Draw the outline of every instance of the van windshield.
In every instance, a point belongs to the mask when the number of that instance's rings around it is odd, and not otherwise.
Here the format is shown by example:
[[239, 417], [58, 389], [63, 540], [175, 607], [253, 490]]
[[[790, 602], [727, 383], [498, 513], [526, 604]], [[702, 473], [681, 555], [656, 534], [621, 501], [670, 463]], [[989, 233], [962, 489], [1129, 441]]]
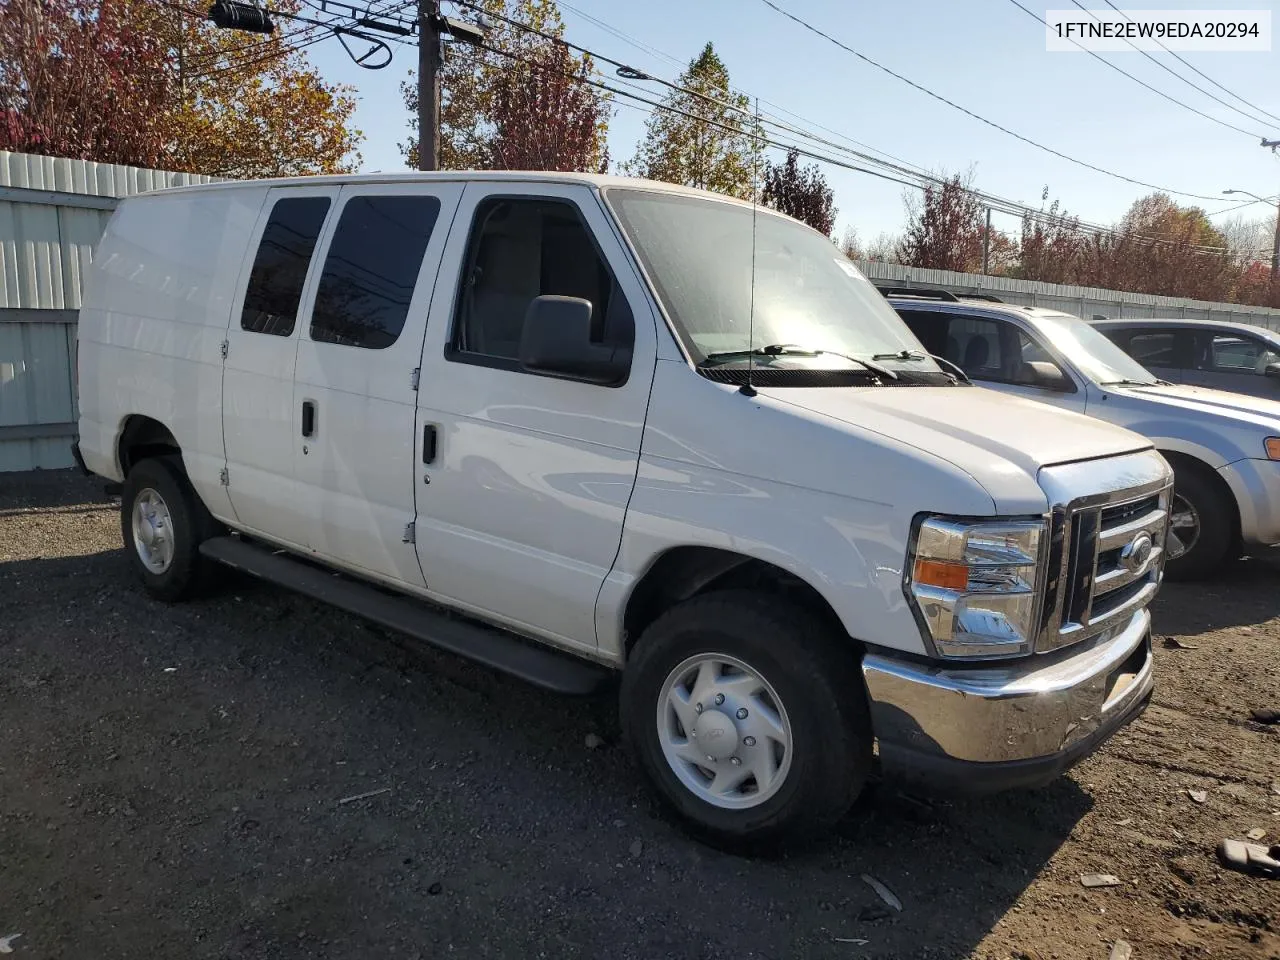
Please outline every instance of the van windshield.
[[808, 355], [803, 367], [847, 369], [864, 359], [894, 369], [936, 373], [940, 369], [881, 294], [827, 237], [760, 206], [755, 219], [754, 257], [752, 208], [734, 203], [635, 188], [609, 188], [605, 196], [637, 252], [673, 325], [695, 363], [746, 361], [743, 351], [771, 348], [753, 362], [795, 364], [794, 356]]

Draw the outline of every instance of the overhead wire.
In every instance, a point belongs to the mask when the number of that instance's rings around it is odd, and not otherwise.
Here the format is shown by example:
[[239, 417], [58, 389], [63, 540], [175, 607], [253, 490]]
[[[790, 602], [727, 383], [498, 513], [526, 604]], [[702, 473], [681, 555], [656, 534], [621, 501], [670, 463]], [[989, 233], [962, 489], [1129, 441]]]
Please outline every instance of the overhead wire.
[[[766, 119], [781, 120], [780, 114], [790, 117], [793, 121], [810, 126], [850, 144], [926, 175], [930, 175], [924, 168], [871, 145], [858, 140], [795, 112], [782, 105], [739, 87], [730, 87], [729, 92], [774, 108], [779, 114], [766, 110], [760, 112], [759, 116]], [[599, 18], [585, 12], [569, 3], [559, 0], [559, 6], [634, 48], [678, 67], [685, 67], [685, 62], [665, 51], [642, 41]]]
[[[1242, 128], [1206, 113], [1175, 98], [1129, 73], [1122, 68], [1103, 57], [1099, 53], [1084, 46], [1072, 38], [1068, 38], [1076, 46], [1103, 64], [1160, 97], [1176, 105], [1216, 124], [1251, 137], [1260, 138], [1259, 134]], [[1015, 6], [1047, 28], [1048, 24], [1044, 18], [1027, 7], [1017, 0], [1008, 0]]]
[[[1154, 56], [1148, 51], [1140, 47], [1131, 40], [1125, 37], [1126, 44], [1175, 78], [1230, 110], [1244, 117], [1251, 122], [1268, 125], [1266, 121], [1243, 111], [1179, 73]], [[1074, 5], [1091, 16], [1100, 23], [1104, 22], [1098, 15], [1096, 11], [1090, 9], [1078, 0], [1070, 0]], [[1131, 18], [1124, 14], [1127, 19], [1133, 22]]]
[[[888, 169], [890, 173], [843, 161], [795, 143], [786, 143], [773, 139], [766, 141], [769, 145], [783, 149], [795, 149], [799, 155], [918, 189], [943, 186], [947, 181], [932, 174], [885, 162], [793, 126], [769, 120], [764, 124], [805, 140], [809, 140]], [[643, 89], [632, 78], [655, 82], [669, 89], [739, 114], [756, 122], [762, 119], [747, 108], [645, 73], [610, 57], [504, 15], [488, 14], [514, 27], [563, 45], [596, 61], [615, 66], [621, 76], [613, 81], [635, 89]], [[970, 188], [962, 189], [996, 211], [1044, 224], [1056, 225], [1075, 224], [1074, 229], [1089, 233], [1114, 236], [1119, 234], [1114, 228], [1047, 211]], [[742, 130], [642, 97], [635, 98], [655, 109], [668, 109], [690, 118], [737, 133]], [[1136, 236], [1147, 242], [1167, 244], [1177, 243], [1164, 238]], [[1209, 245], [1192, 245], [1208, 253], [1219, 253], [1225, 248]], [[481, 45], [493, 52], [518, 60], [523, 59], [502, 49]], [[470, 0], [453, 0], [456, 4], [478, 10], [482, 9]], [[620, 89], [606, 85], [601, 88], [626, 96]]]
[[[1156, 43], [1174, 58], [1210, 83], [1256, 112], [1265, 116], [1274, 121], [1280, 122], [1280, 117], [1254, 104], [1235, 93], [1197, 68], [1193, 64], [1176, 52], [1167, 47], [1157, 38]], [[1118, 7], [1110, 0], [1103, 0], [1106, 4], [1130, 22], [1134, 22], [1125, 11]]]
[[1174, 195], [1200, 200], [1216, 200], [1217, 198], [1174, 189], [1123, 175], [1072, 156], [1034, 140], [968, 109], [883, 65], [801, 18], [784, 9], [772, 0], [760, 0], [781, 15], [894, 78], [996, 130], [1047, 153], [1081, 167], [1130, 184]]
[[[355, 19], [337, 16], [323, 22], [278, 11], [267, 11], [277, 16], [309, 25], [286, 35], [272, 36], [265, 40], [224, 51], [213, 51], [215, 62], [225, 57], [227, 60], [216, 67], [187, 75], [191, 80], [242, 72], [276, 58], [289, 55], [333, 37], [341, 38], [359, 25]], [[397, 12], [411, 5], [415, 0], [387, 0], [383, 4], [366, 8], [367, 16], [382, 16]], [[165, 3], [204, 20], [207, 15], [183, 7], [176, 3]], [[377, 40], [384, 42], [394, 38], [378, 36]], [[315, 4], [304, 0], [311, 9], [319, 9]]]
[[[511, 52], [485, 44], [469, 44], [537, 69], [558, 73], [566, 78], [633, 100], [647, 108], [649, 113], [665, 111], [738, 135], [751, 135], [738, 126], [720, 122], [633, 92], [637, 85], [625, 78], [614, 79], [617, 86], [579, 74], [553, 70], [546, 65]], [[1014, 203], [976, 191], [965, 190], [995, 209], [1035, 222], [1096, 235], [1119, 236], [1122, 232], [1110, 227], [1088, 223], [1064, 214], [1053, 214]], [[765, 134], [755, 138], [768, 146], [787, 151], [794, 150], [798, 155], [852, 171], [866, 174], [905, 186], [921, 189], [924, 185], [917, 180], [909, 180], [821, 153], [799, 144], [780, 141]], [[1129, 233], [1125, 234], [1143, 242], [1167, 245], [1178, 245], [1177, 241]], [[1202, 253], [1220, 255], [1227, 248], [1193, 243], [1192, 248]], [[483, 59], [462, 55], [465, 60], [483, 65]], [[609, 58], [592, 53], [598, 59], [608, 63]], [[940, 185], [944, 181], [934, 179], [932, 186]]]

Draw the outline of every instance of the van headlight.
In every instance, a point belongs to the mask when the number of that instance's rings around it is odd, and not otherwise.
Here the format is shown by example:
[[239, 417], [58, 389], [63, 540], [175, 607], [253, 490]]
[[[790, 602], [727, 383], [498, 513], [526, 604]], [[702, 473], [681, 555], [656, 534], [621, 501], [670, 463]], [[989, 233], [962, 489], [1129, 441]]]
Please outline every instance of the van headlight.
[[1044, 577], [1044, 556], [1048, 541], [1046, 521], [973, 521], [931, 515], [918, 522], [909, 551], [904, 588], [926, 638], [940, 656], [950, 658], [988, 658], [1018, 656], [1032, 651], [1037, 630]]

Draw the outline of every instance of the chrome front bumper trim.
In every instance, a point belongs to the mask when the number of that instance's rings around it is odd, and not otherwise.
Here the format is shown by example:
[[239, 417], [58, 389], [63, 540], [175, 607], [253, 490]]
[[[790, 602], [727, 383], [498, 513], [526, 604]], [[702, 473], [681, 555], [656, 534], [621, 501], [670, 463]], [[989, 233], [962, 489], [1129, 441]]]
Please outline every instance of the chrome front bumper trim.
[[1045, 662], [1044, 656], [1033, 656], [996, 666], [969, 667], [916, 663], [878, 652], [865, 654], [862, 665], [874, 730], [883, 758], [886, 754], [969, 765], [979, 775], [983, 765], [1006, 765], [1040, 760], [1051, 766], [1070, 755], [1071, 762], [1086, 754], [1139, 712], [1153, 686], [1149, 612], [1143, 608], [1086, 649]]

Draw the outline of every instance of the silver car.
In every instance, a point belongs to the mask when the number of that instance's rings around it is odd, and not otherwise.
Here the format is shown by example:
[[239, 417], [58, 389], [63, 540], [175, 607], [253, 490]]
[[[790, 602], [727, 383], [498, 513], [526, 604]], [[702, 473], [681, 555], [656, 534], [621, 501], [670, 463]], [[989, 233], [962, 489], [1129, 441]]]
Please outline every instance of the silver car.
[[1212, 574], [1226, 561], [1248, 550], [1280, 544], [1280, 401], [1171, 382], [1155, 375], [1118, 347], [1096, 327], [1075, 316], [1053, 310], [1004, 304], [992, 297], [964, 298], [942, 291], [888, 291], [888, 299], [929, 351], [960, 367], [975, 384], [1107, 420], [1149, 437], [1175, 470], [1175, 504], [1169, 532], [1167, 576], [1177, 579], [1198, 579]]
[[1091, 322], [1104, 334], [1153, 373], [1172, 382], [1198, 385], [1226, 391], [1280, 400], [1280, 334], [1260, 326], [1233, 322], [1184, 319], [1108, 319]]

